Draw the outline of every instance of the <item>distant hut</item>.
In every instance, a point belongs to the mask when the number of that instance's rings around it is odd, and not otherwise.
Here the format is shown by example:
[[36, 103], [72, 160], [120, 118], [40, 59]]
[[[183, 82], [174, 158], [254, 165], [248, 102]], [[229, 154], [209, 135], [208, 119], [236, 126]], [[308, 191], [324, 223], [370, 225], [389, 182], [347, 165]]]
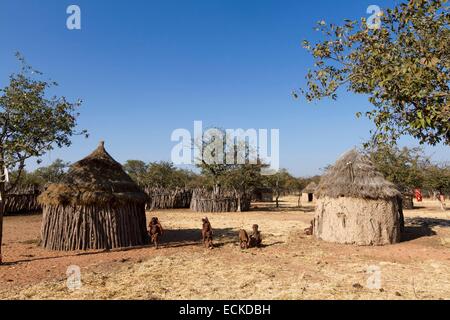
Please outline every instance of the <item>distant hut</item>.
[[314, 199], [314, 194], [316, 190], [317, 186], [318, 185], [314, 182], [310, 182], [302, 191], [302, 196], [301, 201], [304, 202], [312, 202]]
[[19, 185], [12, 189], [7, 195], [5, 199], [5, 215], [22, 214], [28, 214], [37, 212], [42, 210], [42, 206], [38, 203], [37, 199], [42, 190], [42, 188], [38, 185]]
[[106, 152], [102, 141], [97, 149], [87, 157], [72, 165], [67, 175], [62, 183], [49, 185], [38, 200], [43, 206], [42, 244], [46, 249], [63, 251], [97, 249], [107, 249], [145, 245], [149, 241], [146, 229], [145, 204], [147, 197], [124, 171], [121, 165], [117, 162]]
[[252, 200], [258, 202], [273, 202], [273, 198], [274, 194], [273, 190], [270, 188], [266, 188], [260, 187], [262, 188], [255, 188], [252, 194]]
[[316, 190], [316, 196], [318, 197], [314, 223], [314, 235], [318, 238], [330, 242], [361, 245], [385, 245], [399, 242], [403, 225], [403, 215], [399, 200], [401, 195], [394, 185], [386, 180], [381, 173], [377, 171], [369, 159], [354, 149], [343, 155], [326, 173], [322, 178]]

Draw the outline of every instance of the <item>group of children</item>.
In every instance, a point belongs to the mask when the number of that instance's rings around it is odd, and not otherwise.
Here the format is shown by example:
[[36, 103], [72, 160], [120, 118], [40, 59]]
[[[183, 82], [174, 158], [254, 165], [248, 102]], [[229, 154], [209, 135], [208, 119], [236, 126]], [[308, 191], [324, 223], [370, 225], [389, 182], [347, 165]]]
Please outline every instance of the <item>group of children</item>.
[[[262, 244], [262, 238], [261, 233], [257, 224], [254, 224], [252, 232], [250, 236], [248, 234], [245, 230], [241, 229], [239, 233], [239, 237], [240, 245], [241, 249], [247, 249], [253, 247], [260, 247]], [[151, 243], [155, 244], [155, 248], [158, 248], [158, 243], [159, 238], [163, 235], [163, 230], [162, 226], [157, 217], [153, 217], [150, 222], [148, 228], [148, 232], [150, 237]], [[208, 218], [206, 217], [202, 219], [202, 235], [203, 243], [206, 248], [213, 249], [213, 230]]]
[[253, 247], [260, 247], [262, 244], [262, 240], [261, 233], [258, 229], [260, 227], [256, 224], [254, 224], [252, 228], [252, 233], [249, 237], [247, 231], [243, 229], [240, 230], [239, 235], [240, 245], [241, 249], [247, 249]]

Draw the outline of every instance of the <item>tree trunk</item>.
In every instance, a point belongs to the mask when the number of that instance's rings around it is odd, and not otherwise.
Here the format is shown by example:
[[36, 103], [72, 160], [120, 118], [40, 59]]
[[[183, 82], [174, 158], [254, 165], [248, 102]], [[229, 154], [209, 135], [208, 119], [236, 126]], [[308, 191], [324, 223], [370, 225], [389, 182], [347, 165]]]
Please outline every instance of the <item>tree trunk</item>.
[[[0, 181], [0, 266], [3, 262], [2, 257], [2, 250], [3, 222], [4, 213], [5, 205], [5, 183], [2, 181]], [[0, 178], [1, 180], [1, 176], [0, 174]]]
[[441, 210], [445, 212], [446, 210], [445, 199], [443, 195], [441, 193], [438, 197], [438, 200], [440, 203]]
[[280, 194], [279, 185], [279, 178], [277, 178], [276, 185], [276, 208], [279, 208], [279, 198]]

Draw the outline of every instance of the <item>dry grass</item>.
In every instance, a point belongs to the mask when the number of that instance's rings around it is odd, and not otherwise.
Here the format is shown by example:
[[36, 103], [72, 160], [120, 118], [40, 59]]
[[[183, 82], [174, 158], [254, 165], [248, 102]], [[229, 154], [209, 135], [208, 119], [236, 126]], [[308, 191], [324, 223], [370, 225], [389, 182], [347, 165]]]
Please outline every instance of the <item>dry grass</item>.
[[[57, 259], [63, 270], [70, 264], [79, 264], [82, 269], [82, 289], [72, 292], [67, 289], [65, 274], [61, 272], [57, 278], [36, 279], [25, 285], [10, 286], [7, 291], [0, 289], [0, 298], [19, 299], [274, 299], [450, 299], [450, 223], [434, 202], [426, 202], [424, 208], [405, 212], [410, 225], [408, 231], [409, 241], [387, 247], [359, 247], [329, 244], [303, 235], [303, 228], [307, 227], [312, 215], [310, 206], [303, 211], [292, 207], [296, 202], [296, 198], [286, 198], [280, 210], [274, 211], [263, 208], [249, 213], [210, 214], [209, 218], [215, 230], [215, 242], [217, 246], [214, 250], [204, 249], [198, 241], [201, 215], [184, 210], [160, 211], [148, 215], [157, 215], [168, 231], [160, 250], [148, 249], [100, 254], [99, 259], [92, 257], [62, 257]], [[258, 223], [263, 234], [266, 247], [241, 251], [237, 244], [237, 233], [242, 226], [250, 230], [252, 223]], [[367, 268], [372, 265], [379, 266], [382, 278], [381, 289], [368, 289], [366, 285], [368, 279]], [[423, 236], [432, 230], [436, 235]]]

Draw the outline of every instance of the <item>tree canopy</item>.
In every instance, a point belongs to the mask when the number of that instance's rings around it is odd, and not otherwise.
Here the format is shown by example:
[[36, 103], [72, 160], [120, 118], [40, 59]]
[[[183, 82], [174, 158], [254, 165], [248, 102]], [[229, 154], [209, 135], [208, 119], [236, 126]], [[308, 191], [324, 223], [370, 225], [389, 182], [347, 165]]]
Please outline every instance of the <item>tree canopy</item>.
[[379, 171], [383, 174], [385, 178], [393, 183], [403, 192], [410, 192], [415, 188], [422, 187], [424, 184], [424, 169], [430, 164], [429, 159], [425, 157], [421, 148], [415, 148], [411, 149], [406, 147], [400, 149], [396, 147], [388, 146], [384, 145], [370, 151], [370, 155], [371, 159]]
[[[40, 167], [33, 171], [29, 172], [24, 169], [21, 174], [18, 184], [23, 185], [38, 185], [43, 186], [49, 183], [57, 183], [61, 182], [64, 178], [66, 174], [69, 167], [70, 163], [64, 161], [60, 159], [56, 159], [53, 163], [47, 166]], [[18, 176], [19, 172], [15, 171], [11, 173], [11, 175], [15, 181]]]
[[409, 193], [416, 188], [420, 188], [430, 192], [442, 192], [446, 193], [450, 192], [450, 165], [447, 163], [434, 163], [426, 156], [421, 148], [400, 148], [393, 146], [384, 145], [367, 151], [376, 168], [385, 176], [385, 178], [395, 184], [402, 192]]
[[[5, 169], [18, 171], [16, 178], [19, 180], [27, 159], [40, 157], [56, 147], [71, 146], [71, 137], [76, 134], [86, 134], [86, 131], [76, 131], [78, 113], [76, 111], [82, 101], [70, 102], [64, 97], [49, 96], [49, 91], [57, 86], [56, 82], [42, 79], [42, 73], [30, 67], [18, 52], [16, 55], [22, 66], [21, 71], [9, 77], [9, 84], [5, 87], [0, 89], [0, 172], [3, 173]], [[0, 264], [1, 262], [1, 248], [4, 207], [4, 200], [9, 190], [5, 188], [5, 178], [2, 174], [0, 178]], [[14, 187], [17, 181], [12, 181], [10, 188]]]
[[148, 163], [138, 160], [128, 160], [123, 166], [124, 169], [137, 184], [144, 187], [152, 187], [169, 188], [182, 187], [180, 188], [189, 187], [201, 186], [201, 182], [199, 182], [200, 177], [193, 172], [188, 170], [177, 168], [170, 162], [165, 161]]
[[[327, 24], [324, 20], [318, 23], [316, 30], [322, 33], [323, 41], [313, 44], [306, 40], [302, 44], [312, 55], [315, 61], [314, 66], [307, 74], [307, 86], [299, 91], [310, 101], [315, 101], [327, 97], [334, 99], [338, 98], [339, 89], [368, 96], [373, 109], [364, 114], [375, 123], [376, 129], [372, 134], [374, 143], [381, 142], [395, 143], [402, 134], [411, 135], [421, 143], [434, 145], [441, 142], [450, 145], [450, 75], [449, 71], [450, 63], [450, 12], [447, 0], [408, 0], [384, 11], [378, 18], [380, 23], [377, 28], [370, 27], [364, 17], [359, 21], [347, 20], [341, 25]], [[357, 117], [361, 116], [363, 112], [358, 112]]]

